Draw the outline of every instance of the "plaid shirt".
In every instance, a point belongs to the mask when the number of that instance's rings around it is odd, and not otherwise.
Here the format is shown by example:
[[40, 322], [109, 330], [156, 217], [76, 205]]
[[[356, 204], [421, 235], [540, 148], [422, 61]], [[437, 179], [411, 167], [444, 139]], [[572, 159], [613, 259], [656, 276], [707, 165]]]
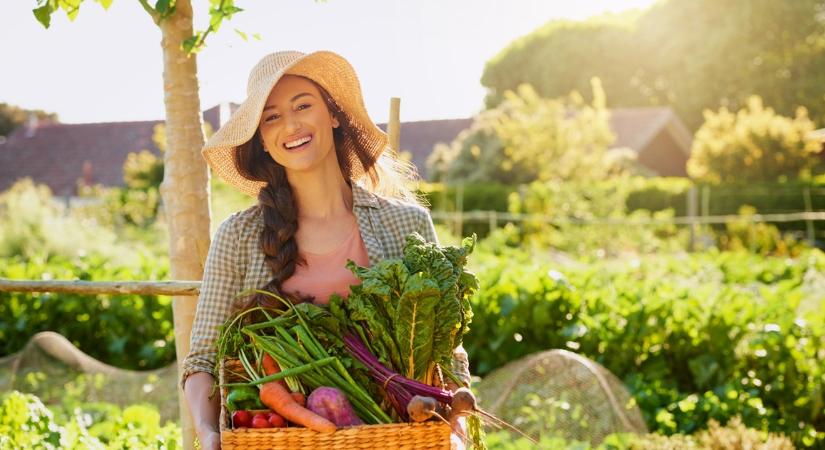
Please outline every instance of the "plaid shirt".
[[[264, 225], [261, 207], [257, 205], [229, 216], [219, 227], [214, 236], [207, 258], [190, 341], [190, 352], [182, 363], [181, 384], [191, 374], [197, 372], [214, 372], [216, 351], [214, 345], [218, 335], [218, 327], [229, 318], [234, 295], [244, 290], [264, 287], [274, 276], [264, 259], [264, 253], [260, 250], [259, 237]], [[353, 211], [372, 266], [383, 259], [401, 258], [406, 235], [416, 231], [429, 241], [438, 242], [432, 220], [427, 209], [420, 206], [392, 199], [384, 199], [353, 183]], [[466, 351], [459, 346], [454, 355], [454, 372], [469, 385], [469, 374]]]

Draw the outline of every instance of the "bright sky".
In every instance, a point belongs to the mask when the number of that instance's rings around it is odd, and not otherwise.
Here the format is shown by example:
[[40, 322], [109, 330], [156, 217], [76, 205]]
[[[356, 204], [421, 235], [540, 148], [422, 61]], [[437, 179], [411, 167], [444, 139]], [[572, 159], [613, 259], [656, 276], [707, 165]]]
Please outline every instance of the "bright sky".
[[[204, 109], [225, 101], [243, 101], [249, 69], [266, 53], [289, 49], [308, 51], [327, 49], [341, 54], [353, 64], [361, 79], [367, 107], [375, 122], [387, 121], [390, 96], [401, 96], [401, 121], [467, 117], [482, 109], [485, 92], [479, 81], [486, 61], [513, 40], [556, 18], [582, 19], [597, 14], [649, 6], [654, 0], [453, 0], [328, 0], [325, 4], [309, 0], [236, 0], [237, 5], [246, 9], [208, 38], [206, 49], [198, 55], [201, 104]], [[3, 50], [0, 62], [0, 102], [58, 113], [62, 121], [71, 123], [160, 119], [164, 118], [160, 32], [135, 0], [115, 0], [108, 12], [91, 0], [85, 1], [75, 22], [69, 22], [62, 12], [53, 17], [50, 29], [43, 29], [31, 13], [35, 0], [5, 2], [0, 20], [0, 41]], [[207, 28], [206, 0], [194, 0], [196, 29]], [[244, 42], [233, 29], [261, 34], [263, 40]]]

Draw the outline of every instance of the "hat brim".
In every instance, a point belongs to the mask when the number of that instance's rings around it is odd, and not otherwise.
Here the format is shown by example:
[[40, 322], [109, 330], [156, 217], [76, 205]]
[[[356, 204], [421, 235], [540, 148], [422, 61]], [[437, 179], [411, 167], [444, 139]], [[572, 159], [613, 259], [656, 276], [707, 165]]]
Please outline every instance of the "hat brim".
[[[255, 70], [251, 77], [247, 97], [227, 121], [207, 142], [201, 152], [209, 165], [221, 179], [246, 194], [255, 197], [266, 183], [245, 178], [235, 169], [234, 154], [238, 146], [245, 144], [255, 135], [265, 103], [271, 91], [283, 75], [296, 75], [309, 78], [324, 88], [348, 117], [352, 132], [344, 138], [343, 150], [349, 161], [349, 176], [357, 182], [369, 170], [355, 154], [357, 146], [366, 151], [367, 160], [374, 162], [388, 146], [388, 137], [369, 117], [364, 104], [359, 81], [353, 67], [341, 56], [329, 51], [320, 51], [304, 55], [294, 52], [270, 55], [259, 64], [277, 64], [278, 69], [263, 68], [259, 79], [255, 79]], [[293, 58], [286, 62], [277, 59], [280, 55]]]

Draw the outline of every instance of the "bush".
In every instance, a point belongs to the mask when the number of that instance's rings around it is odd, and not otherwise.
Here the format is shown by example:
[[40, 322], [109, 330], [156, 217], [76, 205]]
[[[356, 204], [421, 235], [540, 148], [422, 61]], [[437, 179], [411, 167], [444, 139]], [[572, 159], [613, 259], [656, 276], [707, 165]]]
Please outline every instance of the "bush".
[[35, 396], [11, 390], [0, 397], [0, 448], [25, 448], [78, 450], [97, 449], [144, 449], [171, 450], [180, 447], [181, 433], [177, 425], [171, 422], [161, 425], [159, 413], [150, 405], [132, 405], [122, 410], [114, 404], [102, 409], [100, 405], [83, 405], [70, 411], [64, 411], [61, 405], [55, 405], [56, 414], [48, 408]]
[[[566, 449], [589, 450], [690, 450], [698, 449], [727, 450], [793, 450], [793, 444], [786, 437], [772, 433], [767, 433], [745, 427], [739, 418], [734, 418], [724, 427], [715, 421], [710, 421], [708, 430], [701, 431], [693, 435], [678, 435], [667, 436], [653, 433], [645, 435], [621, 434], [609, 435], [600, 445], [592, 445], [588, 442], [568, 441], [557, 438], [543, 437], [538, 447], [545, 450], [562, 450]], [[508, 432], [498, 432], [488, 435], [488, 446], [490, 450], [526, 450], [534, 448], [533, 444], [523, 438], [514, 439]]]
[[521, 85], [514, 91], [505, 93], [506, 100], [496, 108], [480, 113], [469, 129], [464, 131], [449, 145], [438, 145], [428, 159], [427, 165], [433, 181], [446, 181], [452, 183], [471, 183], [494, 182], [508, 184], [529, 183], [538, 180], [599, 180], [612, 175], [634, 169], [634, 163], [627, 161], [628, 152], [607, 152], [615, 138], [609, 127], [604, 92], [598, 79], [594, 78], [591, 83], [593, 101], [588, 103], [576, 91], [560, 99], [542, 99], [530, 85]]
[[[671, 251], [686, 248], [688, 232], [666, 222], [672, 217], [671, 211], [658, 211], [653, 213], [643, 210], [628, 213], [626, 207], [627, 196], [632, 188], [632, 178], [623, 177], [601, 182], [555, 181], [533, 183], [521, 190], [520, 195], [510, 195], [510, 211], [531, 215], [535, 214], [549, 218], [553, 222], [549, 224], [539, 219], [529, 219], [521, 222], [519, 243], [538, 247], [553, 248], [577, 255], [581, 258], [600, 258], [638, 252], [647, 253], [658, 251]], [[634, 225], [632, 221], [646, 221], [659, 218], [665, 223], [653, 225]], [[628, 226], [621, 222], [632, 222]]]
[[794, 119], [778, 116], [771, 108], [765, 108], [757, 95], [747, 101], [747, 107], [734, 114], [723, 107], [717, 113], [705, 111], [705, 121], [696, 134], [687, 168], [691, 177], [699, 181], [711, 183], [725, 182], [778, 181], [810, 177], [812, 169], [819, 163], [818, 154], [821, 144], [815, 140], [808, 138], [808, 134], [816, 128], [803, 107], [798, 109]]
[[780, 432], [789, 435], [799, 447], [825, 446], [825, 367], [821, 356], [825, 350], [825, 276], [825, 253], [813, 250], [796, 259], [762, 257], [741, 253], [714, 253], [600, 262], [561, 274], [553, 264], [533, 264], [508, 257], [497, 263], [489, 259], [478, 275], [483, 285], [473, 301], [474, 319], [465, 343], [474, 373], [482, 375], [506, 363], [532, 353], [553, 348], [569, 348], [600, 363], [623, 380], [638, 403], [650, 428], [661, 433], [692, 433], [705, 427], [711, 419], [723, 422], [740, 414], [745, 425], [759, 430]]
[[118, 243], [116, 234], [110, 229], [93, 220], [73, 214], [60, 203], [55, 202], [48, 188], [42, 185], [35, 185], [28, 179], [23, 179], [14, 184], [10, 189], [0, 194], [0, 257], [46, 258], [55, 257], [71, 259], [79, 255], [94, 254], [117, 260], [122, 265], [139, 264], [140, 253], [147, 251], [143, 245], [125, 245]]
[[[106, 363], [128, 369], [150, 369], [162, 367], [175, 361], [173, 320], [170, 297], [127, 295], [112, 296], [100, 295], [94, 296], [70, 294], [0, 292], [0, 316], [8, 319], [0, 322], [0, 356], [20, 351], [34, 333], [49, 330], [60, 333], [83, 351]], [[13, 279], [110, 280], [165, 280], [168, 275], [168, 264], [144, 258], [138, 267], [126, 268], [118, 265], [116, 261], [100, 256], [90, 255], [70, 259], [60, 258], [9, 258], [0, 267], [0, 277]]]

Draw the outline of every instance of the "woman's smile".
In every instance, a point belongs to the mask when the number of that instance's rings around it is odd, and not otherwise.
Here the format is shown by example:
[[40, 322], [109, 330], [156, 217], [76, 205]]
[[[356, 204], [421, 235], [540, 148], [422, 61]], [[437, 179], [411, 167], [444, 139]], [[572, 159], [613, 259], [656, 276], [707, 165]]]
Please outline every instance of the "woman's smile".
[[284, 148], [288, 151], [298, 151], [306, 147], [312, 140], [312, 134], [307, 135], [290, 140], [283, 144]]

